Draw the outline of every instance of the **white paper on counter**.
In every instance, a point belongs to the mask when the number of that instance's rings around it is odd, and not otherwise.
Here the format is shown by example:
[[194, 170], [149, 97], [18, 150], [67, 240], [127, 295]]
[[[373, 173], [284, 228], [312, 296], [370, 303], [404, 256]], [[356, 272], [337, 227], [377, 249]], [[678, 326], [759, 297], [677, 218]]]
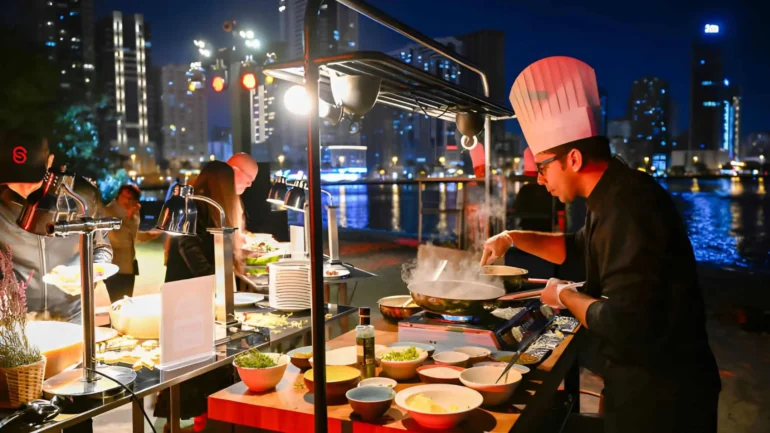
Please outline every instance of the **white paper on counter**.
[[206, 276], [173, 282], [163, 284], [161, 291], [161, 314], [160, 337], [161, 361], [157, 367], [161, 369], [170, 370], [204, 360], [214, 355], [214, 309], [215, 275]]
[[304, 226], [290, 226], [290, 250], [292, 257], [303, 257], [305, 250], [305, 233]]

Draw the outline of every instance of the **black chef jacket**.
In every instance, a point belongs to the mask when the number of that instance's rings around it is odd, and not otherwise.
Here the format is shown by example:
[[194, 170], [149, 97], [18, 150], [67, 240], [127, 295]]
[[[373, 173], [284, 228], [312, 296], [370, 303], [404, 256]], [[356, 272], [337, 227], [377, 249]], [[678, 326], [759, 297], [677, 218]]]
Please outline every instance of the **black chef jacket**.
[[[716, 430], [716, 405], [720, 384], [717, 367], [707, 339], [703, 298], [697, 280], [695, 258], [685, 225], [667, 191], [648, 175], [632, 169], [614, 158], [588, 198], [585, 226], [575, 234], [566, 236], [567, 260], [584, 259], [586, 268], [585, 293], [600, 300], [590, 306], [586, 315], [587, 331], [600, 340], [600, 352], [608, 360], [605, 375], [605, 416], [607, 432], [676, 431], [703, 432]], [[692, 412], [701, 413], [695, 418], [707, 421], [701, 426], [692, 425]]]

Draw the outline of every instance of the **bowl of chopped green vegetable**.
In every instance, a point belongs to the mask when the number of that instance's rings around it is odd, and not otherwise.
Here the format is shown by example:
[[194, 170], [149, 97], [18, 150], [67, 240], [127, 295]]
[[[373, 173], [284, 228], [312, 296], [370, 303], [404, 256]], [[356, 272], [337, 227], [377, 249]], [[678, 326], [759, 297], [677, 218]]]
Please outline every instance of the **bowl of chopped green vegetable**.
[[290, 359], [288, 356], [278, 353], [260, 353], [257, 349], [252, 349], [237, 356], [233, 362], [238, 371], [239, 376], [250, 391], [255, 392], [263, 392], [276, 386], [281, 380], [284, 374]]
[[406, 348], [401, 347], [390, 348], [378, 355], [382, 368], [386, 375], [396, 380], [408, 380], [414, 378], [417, 374], [417, 368], [428, 358], [428, 352], [423, 349], [412, 346]]

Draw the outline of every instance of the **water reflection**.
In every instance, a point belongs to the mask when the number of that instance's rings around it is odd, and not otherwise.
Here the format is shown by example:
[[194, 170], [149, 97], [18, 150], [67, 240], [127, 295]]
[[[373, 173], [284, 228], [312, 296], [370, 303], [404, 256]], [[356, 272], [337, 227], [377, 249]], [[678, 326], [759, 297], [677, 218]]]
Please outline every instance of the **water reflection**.
[[339, 187], [338, 202], [340, 210], [339, 217], [339, 225], [343, 227], [348, 227], [347, 216], [347, 211], [346, 186], [343, 185]]
[[398, 232], [401, 231], [401, 220], [400, 197], [400, 190], [399, 185], [393, 184], [391, 189], [392, 191], [392, 209], [393, 209], [391, 221], [391, 227], [393, 230]]
[[[698, 261], [718, 266], [747, 267], [758, 269], [770, 269], [770, 241], [767, 218], [770, 213], [770, 197], [765, 193], [764, 178], [732, 180], [728, 179], [687, 179], [663, 180], [661, 185], [669, 190], [687, 225]], [[418, 192], [416, 184], [403, 185], [363, 185], [325, 186], [340, 206], [339, 223], [341, 227], [386, 231], [416, 236], [418, 228]], [[483, 187], [450, 183], [442, 184], [424, 184], [423, 203], [425, 208], [442, 209], [461, 208], [464, 189], [468, 192], [468, 198], [483, 197]], [[424, 238], [453, 236], [457, 230], [459, 214], [425, 214], [423, 220]], [[522, 183], [514, 182], [508, 189], [509, 194], [508, 203], [513, 203]], [[297, 212], [290, 212], [290, 220], [301, 224], [301, 219], [291, 215]]]

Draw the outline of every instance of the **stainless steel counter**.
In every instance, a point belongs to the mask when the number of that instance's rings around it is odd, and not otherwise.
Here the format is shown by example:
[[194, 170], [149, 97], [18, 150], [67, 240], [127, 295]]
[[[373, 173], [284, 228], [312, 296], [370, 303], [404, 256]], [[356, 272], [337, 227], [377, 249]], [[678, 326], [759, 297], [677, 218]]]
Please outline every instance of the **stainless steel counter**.
[[[133, 386], [133, 390], [143, 407], [143, 398], [168, 388], [172, 388], [171, 396], [172, 416], [179, 413], [178, 388], [179, 384], [208, 372], [231, 364], [236, 355], [252, 348], [267, 349], [284, 352], [292, 348], [310, 344], [310, 310], [289, 315], [289, 322], [306, 321], [300, 328], [290, 327], [270, 330], [263, 328], [235, 335], [227, 342], [216, 347], [216, 355], [207, 360], [171, 371], [150, 370], [143, 368], [137, 372], [137, 378]], [[134, 432], [144, 432], [146, 425], [140, 407], [128, 393], [109, 401], [101, 399], [75, 402], [57, 401], [63, 412], [52, 421], [40, 426], [29, 426], [19, 422], [15, 422], [5, 427], [2, 431], [23, 433], [40, 432], [59, 432], [64, 428], [69, 427], [129, 403], [133, 405]], [[356, 307], [327, 304], [325, 310], [330, 315], [326, 320], [326, 334], [330, 339], [349, 331], [340, 327], [340, 319], [356, 312]], [[252, 312], [281, 314], [269, 308], [256, 307], [236, 310], [239, 312]], [[170, 420], [174, 432], [178, 427], [178, 414], [176, 419]], [[9, 415], [10, 411], [0, 411], [0, 418]]]

